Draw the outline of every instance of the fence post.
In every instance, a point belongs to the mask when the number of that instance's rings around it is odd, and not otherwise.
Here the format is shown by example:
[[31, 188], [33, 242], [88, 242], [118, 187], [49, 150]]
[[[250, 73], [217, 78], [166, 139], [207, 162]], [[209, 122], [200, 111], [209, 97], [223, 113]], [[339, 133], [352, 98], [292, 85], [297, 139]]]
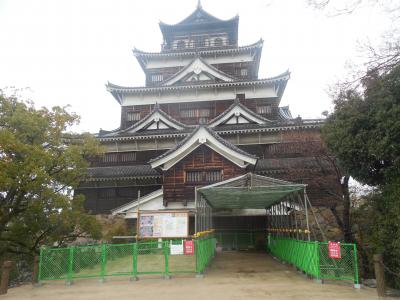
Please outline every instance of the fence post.
[[106, 244], [104, 243], [102, 243], [101, 248], [101, 275], [100, 282], [104, 282], [105, 280], [106, 261]]
[[315, 241], [315, 266], [316, 276], [315, 281], [318, 283], [323, 283], [322, 279], [321, 278], [321, 272], [320, 255], [320, 243], [317, 241]]
[[374, 254], [373, 257], [375, 274], [377, 287], [377, 292], [379, 297], [384, 297], [385, 295], [385, 281], [383, 263], [383, 259], [382, 254]]
[[199, 239], [195, 239], [195, 246], [196, 264], [196, 278], [202, 278], [204, 277], [202, 268], [203, 260], [202, 262], [203, 258], [202, 255], [204, 255], [204, 249], [201, 249], [202, 246], [200, 246], [200, 241]]
[[39, 261], [39, 265], [38, 280], [38, 284], [42, 283], [41, 282], [42, 276], [42, 269], [43, 253], [43, 249], [41, 246], [40, 250]]
[[132, 276], [131, 281], [137, 281], [137, 258], [138, 254], [137, 243], [133, 243], [133, 257]]
[[2, 268], [2, 274], [0, 286], [0, 295], [5, 294], [7, 293], [8, 289], [10, 273], [13, 263], [12, 261], [4, 261]]
[[68, 268], [68, 271], [66, 285], [72, 285], [73, 283], [72, 279], [73, 277], [73, 270], [74, 252], [74, 248], [76, 247], [70, 247], [69, 250]]
[[354, 288], [360, 289], [361, 287], [359, 281], [358, 261], [357, 254], [357, 247], [355, 243], [353, 245], [354, 268]]
[[33, 285], [37, 285], [39, 280], [39, 260], [40, 262], [39, 256], [36, 255], [34, 258], [33, 268], [32, 279], [32, 283]]
[[168, 241], [164, 241], [163, 243], [163, 247], [165, 260], [165, 273], [164, 278], [166, 279], [170, 279], [169, 270], [169, 264], [168, 260], [169, 256], [169, 245]]

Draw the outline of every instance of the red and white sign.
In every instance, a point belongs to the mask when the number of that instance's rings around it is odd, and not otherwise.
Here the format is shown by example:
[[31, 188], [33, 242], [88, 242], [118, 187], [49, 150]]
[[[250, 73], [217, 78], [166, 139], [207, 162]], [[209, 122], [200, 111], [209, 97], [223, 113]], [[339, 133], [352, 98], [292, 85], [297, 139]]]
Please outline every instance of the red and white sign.
[[194, 253], [194, 241], [192, 240], [185, 240], [184, 243], [184, 254], [187, 255], [193, 255]]
[[328, 242], [328, 254], [329, 258], [336, 259], [341, 259], [341, 253], [340, 242]]

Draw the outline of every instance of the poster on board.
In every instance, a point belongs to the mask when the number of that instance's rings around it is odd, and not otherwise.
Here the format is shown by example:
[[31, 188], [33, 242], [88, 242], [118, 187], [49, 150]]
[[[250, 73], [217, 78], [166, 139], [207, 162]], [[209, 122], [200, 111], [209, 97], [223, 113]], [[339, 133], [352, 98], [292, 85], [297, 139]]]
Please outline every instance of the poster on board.
[[189, 228], [189, 213], [186, 211], [182, 212], [178, 211], [167, 211], [163, 212], [157, 211], [141, 211], [138, 215], [139, 219], [138, 224], [138, 231], [139, 237], [144, 238], [164, 238], [187, 237], [189, 234], [188, 230]]

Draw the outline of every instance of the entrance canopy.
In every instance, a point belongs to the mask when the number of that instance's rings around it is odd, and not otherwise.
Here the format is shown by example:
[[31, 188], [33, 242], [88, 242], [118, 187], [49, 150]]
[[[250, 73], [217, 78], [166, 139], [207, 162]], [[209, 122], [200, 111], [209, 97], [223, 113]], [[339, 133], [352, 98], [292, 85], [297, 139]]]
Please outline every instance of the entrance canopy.
[[298, 184], [263, 176], [258, 175], [251, 173], [247, 173], [247, 174], [214, 184], [196, 189], [197, 191], [204, 200], [214, 209], [267, 209], [276, 204], [284, 200], [291, 195], [305, 190], [306, 184]]

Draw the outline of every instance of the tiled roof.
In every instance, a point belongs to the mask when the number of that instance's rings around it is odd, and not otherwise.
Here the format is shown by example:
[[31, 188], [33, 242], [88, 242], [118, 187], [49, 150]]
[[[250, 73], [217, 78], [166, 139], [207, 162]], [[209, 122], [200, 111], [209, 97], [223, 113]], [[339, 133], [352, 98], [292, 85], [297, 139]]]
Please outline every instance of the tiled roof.
[[181, 21], [175, 24], [167, 24], [163, 22], [160, 22], [159, 25], [161, 28], [166, 27], [171, 27], [173, 28], [177, 26], [196, 25], [200, 23], [208, 23], [227, 22], [231, 22], [233, 21], [238, 22], [239, 18], [238, 14], [232, 18], [227, 20], [223, 20], [216, 17], [204, 10], [199, 1], [199, 3], [196, 8], [191, 14]]
[[143, 178], [145, 177], [152, 178], [158, 177], [162, 176], [156, 171], [152, 169], [150, 165], [146, 164], [146, 165], [121, 166], [99, 167], [88, 168], [88, 174], [89, 176], [88, 181], [95, 181], [95, 180], [119, 178], [121, 179], [132, 178]]
[[296, 119], [289, 120], [276, 120], [272, 122], [265, 124], [235, 124], [229, 125], [231, 124], [222, 125], [215, 127], [214, 130], [219, 134], [231, 133], [252, 132], [282, 131], [291, 130], [301, 128], [303, 129], [308, 128], [318, 128], [324, 123], [324, 119], [306, 120], [296, 121]]
[[[131, 126], [123, 130], [119, 129], [108, 132], [102, 131], [99, 132], [99, 137], [122, 136], [126, 135], [126, 133], [140, 126], [151, 118], [153, 114], [157, 112], [164, 117], [169, 121], [179, 127], [183, 129], [189, 128], [193, 126], [183, 124], [172, 117], [159, 108], [159, 106], [156, 102], [154, 109], [142, 119]], [[158, 134], [162, 134], [175, 133], [179, 131], [176, 129], [169, 128], [167, 129], [162, 129], [152, 130], [145, 133], [151, 135]], [[133, 134], [138, 134], [138, 131], [133, 133], [129, 133], [129, 137]], [[139, 133], [143, 135], [143, 132]]]
[[185, 48], [180, 51], [176, 50], [172, 52], [148, 52], [140, 50], [136, 48], [132, 49], [133, 53], [136, 57], [145, 56], [194, 56], [196, 55], [205, 56], [209, 54], [230, 53], [236, 53], [250, 50], [260, 48], [263, 46], [263, 40], [261, 39], [256, 42], [252, 44], [236, 47], [223, 48], [219, 48], [213, 49], [214, 48], [204, 49], [189, 49]]
[[[195, 85], [191, 84], [187, 85], [171, 86], [137, 87], [127, 87], [121, 86], [108, 82], [106, 86], [108, 91], [112, 93], [120, 93], [125, 94], [146, 92], [163, 91], [184, 89], [205, 88], [231, 87], [248, 86], [256, 86], [260, 85], [277, 83], [281, 83], [285, 86], [290, 77], [290, 73], [291, 72], [287, 71], [275, 77], [254, 80], [248, 81], [249, 80], [227, 82], [217, 83], [199, 84]], [[278, 93], [283, 93], [283, 88], [282, 90]]]
[[[277, 131], [275, 132], [299, 129], [320, 128], [324, 123], [324, 119], [317, 119], [309, 120], [305, 119], [297, 122], [295, 118], [291, 120], [278, 120], [265, 124], [234, 124], [220, 125], [212, 130], [219, 135], [232, 134], [256, 132], [270, 132]], [[167, 129], [153, 130], [150, 132], [138, 132], [127, 135], [128, 134], [115, 135], [111, 134], [106, 136], [100, 134], [96, 137], [102, 141], [111, 140], [135, 140], [152, 138], [179, 137], [186, 137], [191, 134], [193, 129], [189, 127], [183, 130], [178, 131], [173, 129]]]

